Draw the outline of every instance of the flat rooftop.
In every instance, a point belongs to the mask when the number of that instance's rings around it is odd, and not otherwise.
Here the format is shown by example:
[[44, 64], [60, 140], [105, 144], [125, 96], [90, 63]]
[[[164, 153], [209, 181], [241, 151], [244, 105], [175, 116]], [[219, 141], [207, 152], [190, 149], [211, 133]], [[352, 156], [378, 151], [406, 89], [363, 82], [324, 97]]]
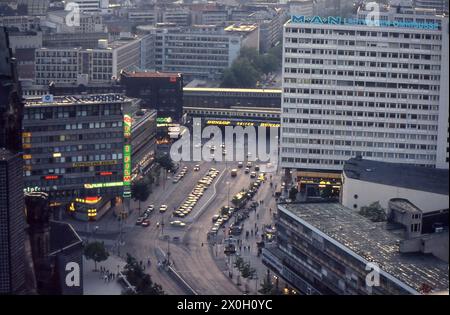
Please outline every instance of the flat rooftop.
[[260, 89], [238, 88], [217, 88], [197, 87], [184, 87], [183, 90], [185, 92], [200, 92], [221, 93], [273, 93], [280, 94], [280, 96], [282, 92], [281, 89]]
[[353, 179], [386, 185], [393, 186], [445, 195], [449, 195], [449, 170], [417, 166], [405, 164], [383, 162], [365, 159], [351, 158], [345, 164], [343, 170], [346, 176]]
[[65, 96], [53, 96], [53, 100], [43, 101], [45, 96], [38, 98], [30, 98], [25, 100], [25, 107], [34, 107], [57, 106], [82, 105], [102, 104], [109, 103], [119, 103], [130, 102], [133, 100], [127, 97], [122, 94], [87, 94], [89, 95]]
[[122, 75], [125, 77], [142, 78], [162, 78], [181, 77], [181, 73], [157, 72], [159, 71], [154, 72], [152, 71], [122, 71]]
[[399, 242], [403, 238], [385, 229], [385, 223], [374, 223], [362, 216], [338, 203], [305, 203], [303, 204], [287, 204], [278, 206], [281, 211], [286, 210], [295, 216], [311, 225], [339, 243], [347, 250], [369, 261], [378, 263], [381, 269], [419, 292], [423, 284], [427, 284], [434, 290], [449, 290], [449, 264], [431, 255], [416, 253], [403, 254], [399, 252]]
[[255, 24], [234, 24], [224, 28], [224, 31], [229, 32], [248, 33], [249, 33], [257, 29], [259, 25]]

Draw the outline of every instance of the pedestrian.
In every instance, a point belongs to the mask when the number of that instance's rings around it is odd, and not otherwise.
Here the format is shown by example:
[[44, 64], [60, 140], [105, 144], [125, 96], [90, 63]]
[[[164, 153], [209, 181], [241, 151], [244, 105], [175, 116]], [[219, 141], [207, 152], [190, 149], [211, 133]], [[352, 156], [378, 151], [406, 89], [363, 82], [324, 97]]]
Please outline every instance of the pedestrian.
[[269, 208], [269, 212], [271, 213], [271, 208]]
[[257, 220], [259, 220], [259, 214], [257, 214]]

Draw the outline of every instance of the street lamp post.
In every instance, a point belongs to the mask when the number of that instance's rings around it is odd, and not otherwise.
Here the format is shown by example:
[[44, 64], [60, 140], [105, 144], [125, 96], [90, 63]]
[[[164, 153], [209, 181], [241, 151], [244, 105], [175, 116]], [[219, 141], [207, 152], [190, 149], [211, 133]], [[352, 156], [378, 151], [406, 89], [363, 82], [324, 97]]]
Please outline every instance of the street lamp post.
[[227, 198], [228, 210], [230, 207], [230, 182], [228, 181], [226, 182], [227, 188]]

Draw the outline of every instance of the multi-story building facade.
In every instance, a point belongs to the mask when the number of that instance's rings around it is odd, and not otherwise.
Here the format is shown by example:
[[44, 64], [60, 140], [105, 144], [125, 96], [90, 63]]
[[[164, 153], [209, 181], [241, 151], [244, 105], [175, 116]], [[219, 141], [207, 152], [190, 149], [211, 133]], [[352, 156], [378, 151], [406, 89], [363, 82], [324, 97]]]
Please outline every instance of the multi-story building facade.
[[53, 32], [60, 33], [106, 33], [106, 26], [102, 22], [102, 16], [97, 14], [81, 13], [79, 15], [78, 25], [68, 25], [66, 19], [70, 11], [62, 10], [52, 11], [48, 12], [47, 17], [44, 23], [46, 27], [50, 28]]
[[158, 13], [159, 13], [160, 17], [160, 21], [164, 23], [173, 23], [177, 25], [178, 26], [189, 26], [190, 24], [190, 18], [191, 18], [189, 9], [183, 8], [175, 8], [167, 9], [161, 8]]
[[0, 19], [0, 26], [3, 26], [9, 28], [16, 28], [20, 31], [22, 32], [27, 31], [34, 31], [38, 30], [40, 25], [40, 21], [39, 17], [35, 16], [1, 16]]
[[449, 78], [448, 49], [448, 19], [407, 7], [399, 7], [380, 12], [379, 25], [366, 23], [367, 11], [359, 10], [356, 19], [329, 18], [330, 20], [300, 16], [293, 18], [285, 24], [284, 33], [281, 150], [281, 165], [285, 168], [305, 170], [322, 170], [341, 171], [346, 160], [355, 155], [388, 162], [407, 163], [448, 169], [448, 120], [449, 102], [447, 84]]
[[111, 199], [122, 195], [124, 183], [124, 145], [125, 141], [124, 114], [128, 112], [132, 101], [121, 94], [103, 94], [99, 95], [67, 96], [54, 96], [48, 95], [38, 99], [26, 99], [23, 128], [24, 165], [25, 184], [28, 188], [47, 192], [51, 201], [69, 202], [76, 198], [99, 197]]
[[0, 28], [0, 240], [0, 294], [14, 294], [23, 293], [26, 284], [25, 275], [25, 224], [23, 190], [23, 168], [21, 135], [22, 129], [23, 105], [21, 98], [21, 91], [18, 79], [16, 65], [13, 59], [7, 32], [4, 28]]
[[[373, 295], [423, 294], [448, 290], [448, 263], [435, 256], [418, 252], [410, 252], [402, 246], [407, 241], [399, 231], [387, 230], [384, 225], [376, 224], [356, 212], [337, 203], [319, 203], [279, 204], [276, 221], [277, 245], [268, 247], [263, 250], [263, 262], [297, 289], [306, 294]], [[371, 282], [371, 274], [375, 269], [379, 277], [379, 283]]]
[[17, 4], [21, 4], [26, 5], [27, 9], [27, 14], [33, 16], [44, 16], [47, 12], [49, 5], [50, 1], [48, 0], [19, 0]]
[[146, 52], [147, 56], [146, 63], [143, 67], [145, 69], [167, 72], [181, 72], [188, 81], [193, 78], [208, 79], [216, 79], [220, 78], [224, 70], [229, 67], [238, 56], [241, 48], [247, 45], [259, 45], [258, 40], [246, 41], [247, 33], [225, 32], [223, 28], [212, 26], [196, 26], [189, 28], [183, 28], [166, 25], [151, 27], [139, 28], [141, 32], [148, 34], [145, 40]]
[[183, 75], [180, 73], [143, 72], [132, 72], [122, 71], [120, 78], [120, 83], [126, 90], [126, 96], [141, 99], [141, 108], [156, 110], [159, 117], [168, 118], [175, 122], [180, 122], [183, 112]]
[[91, 13], [99, 13], [101, 10], [101, 0], [76, 0], [72, 1], [79, 5], [80, 12]]
[[108, 44], [108, 40], [98, 40], [99, 47], [95, 49], [69, 48], [42, 48], [36, 50], [36, 60], [35, 81], [37, 85], [46, 85], [51, 82], [72, 83], [82, 80], [87, 84], [89, 82], [95, 83], [110, 82], [113, 78], [117, 78], [121, 70], [139, 68], [141, 63], [141, 39], [131, 39], [129, 40], [119, 40]]

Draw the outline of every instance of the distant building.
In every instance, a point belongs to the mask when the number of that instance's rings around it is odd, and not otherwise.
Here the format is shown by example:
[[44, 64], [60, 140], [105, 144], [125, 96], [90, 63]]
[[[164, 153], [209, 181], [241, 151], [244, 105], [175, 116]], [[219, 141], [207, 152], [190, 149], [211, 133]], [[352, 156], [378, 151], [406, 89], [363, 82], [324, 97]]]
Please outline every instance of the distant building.
[[212, 25], [201, 25], [188, 28], [175, 27], [173, 24], [169, 25], [162, 25], [138, 27], [139, 32], [149, 35], [145, 37], [143, 46], [147, 55], [145, 59], [144, 69], [153, 70], [164, 72], [170, 72], [183, 73], [185, 80], [198, 79], [202, 79], [217, 80], [221, 78], [223, 71], [231, 65], [233, 61], [237, 58], [242, 47], [259, 47], [259, 36], [258, 27], [254, 26], [247, 31], [243, 29], [240, 33], [237, 29], [235, 30], [225, 31], [223, 27], [219, 27]]
[[17, 73], [16, 63], [13, 57], [6, 28], [0, 27], [0, 240], [0, 294], [14, 294], [23, 293], [26, 289], [25, 264], [25, 224], [23, 190], [23, 176], [22, 143], [21, 139], [23, 112], [23, 103], [21, 99], [21, 89]]
[[17, 61], [17, 68], [18, 74], [20, 79], [34, 79], [35, 75], [35, 50], [42, 47], [43, 41], [42, 32], [28, 31], [24, 31], [20, 32], [10, 32], [10, 36], [11, 48], [15, 57]]
[[383, 162], [359, 158], [351, 158], [344, 165], [342, 176], [341, 200], [343, 205], [351, 209], [359, 210], [363, 207], [375, 202], [379, 202], [382, 208], [387, 211], [390, 200], [396, 198], [401, 198], [406, 199], [417, 207], [424, 213], [438, 211], [449, 208], [449, 169], [432, 169], [427, 167], [423, 167], [393, 163]]
[[102, 22], [102, 16], [94, 14], [84, 13], [79, 13], [79, 25], [67, 25], [66, 19], [70, 11], [62, 10], [56, 11], [49, 11], [46, 18], [45, 23], [46, 27], [50, 29], [52, 32], [61, 33], [106, 33], [107, 30], [105, 25]]
[[49, 7], [50, 0], [18, 0], [18, 4], [21, 4], [26, 5], [27, 9], [27, 14], [31, 16], [45, 16]]
[[238, 35], [242, 37], [242, 47], [254, 48], [258, 53], [260, 49], [260, 35], [259, 28], [258, 24], [248, 23], [239, 23], [233, 24], [228, 26], [224, 28], [225, 33], [228, 34]]
[[[276, 222], [277, 246], [266, 246], [262, 253], [264, 263], [297, 289], [306, 294], [366, 295], [425, 294], [442, 291], [448, 291], [449, 286], [448, 271], [448, 231], [447, 235], [447, 262], [434, 256], [416, 252], [404, 251], [403, 243], [406, 238], [384, 225], [374, 223], [350, 209], [336, 203], [319, 203], [279, 204]], [[368, 281], [374, 279], [373, 275], [379, 269], [379, 284]]]
[[190, 13], [189, 9], [183, 8], [161, 8], [159, 11], [160, 17], [161, 15], [160, 22], [167, 23], [173, 23], [178, 26], [188, 26], [191, 24], [190, 21]]
[[81, 219], [93, 219], [104, 214], [115, 202], [119, 202], [124, 188], [125, 172], [124, 152], [125, 148], [124, 114], [128, 112], [132, 101], [121, 94], [106, 94], [94, 95], [87, 95], [55, 96], [47, 95], [42, 98], [26, 99], [23, 128], [23, 141], [24, 153], [23, 158], [25, 162], [24, 170], [26, 189], [42, 191], [48, 193], [50, 202], [59, 202], [61, 208], [77, 198], [85, 199], [89, 197], [98, 201], [102, 198], [104, 202], [112, 202], [98, 205], [95, 215], [88, 216], [88, 212], [77, 212], [77, 209], [59, 209], [72, 211], [74, 215]]
[[35, 83], [38, 85], [47, 85], [51, 82], [68, 83], [82, 83], [86, 85], [88, 83], [105, 83], [117, 78], [121, 70], [139, 68], [141, 61], [141, 40], [137, 38], [119, 40], [109, 43], [107, 39], [97, 41], [99, 46], [95, 49], [69, 48], [41, 48], [36, 50], [36, 58]]
[[78, 4], [81, 13], [99, 13], [101, 10], [101, 0], [73, 0], [74, 3]]
[[180, 122], [183, 111], [183, 74], [177, 73], [149, 72], [151, 71], [140, 72], [122, 71], [120, 78], [121, 85], [125, 87], [127, 96], [142, 99], [141, 108], [144, 108], [156, 110], [159, 118], [170, 118], [175, 122]]
[[39, 17], [35, 16], [0, 16], [0, 26], [3, 26], [9, 28], [17, 28], [19, 32], [20, 31], [22, 32], [31, 31], [38, 31], [40, 28], [40, 21]]

